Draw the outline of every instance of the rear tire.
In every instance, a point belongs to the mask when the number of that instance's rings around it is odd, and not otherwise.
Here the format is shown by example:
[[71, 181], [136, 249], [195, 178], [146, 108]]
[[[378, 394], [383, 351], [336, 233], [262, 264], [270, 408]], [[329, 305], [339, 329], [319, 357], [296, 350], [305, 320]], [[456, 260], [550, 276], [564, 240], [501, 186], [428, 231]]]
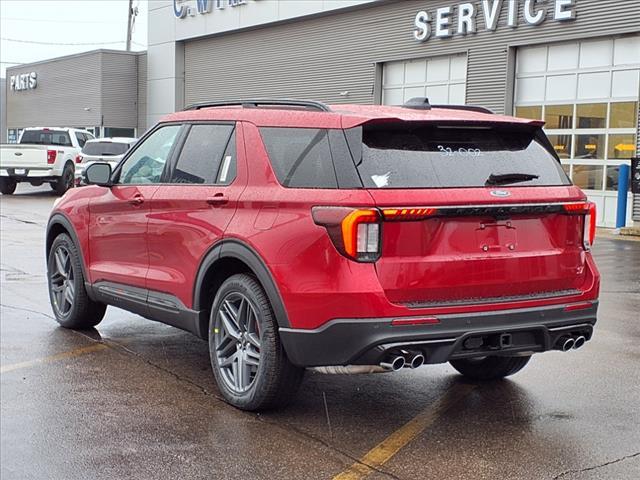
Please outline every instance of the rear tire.
[[512, 357], [500, 356], [490, 356], [479, 359], [467, 359], [451, 360], [450, 363], [459, 373], [472, 380], [485, 381], [500, 379], [514, 374], [521, 370], [529, 361], [532, 356], [516, 356]]
[[85, 280], [83, 274], [80, 253], [71, 239], [67, 234], [60, 234], [55, 239], [51, 247], [47, 265], [47, 273], [50, 299], [53, 312], [58, 323], [63, 327], [73, 329], [89, 329], [100, 323], [104, 316], [106, 309], [106, 305], [90, 299], [85, 288]]
[[59, 195], [63, 195], [68, 190], [74, 186], [74, 169], [73, 164], [67, 163], [64, 168], [62, 175], [57, 181], [51, 182], [51, 188]]
[[0, 177], [0, 192], [4, 195], [12, 195], [15, 191], [17, 187], [17, 182], [9, 177]]
[[247, 274], [236, 274], [227, 279], [219, 289], [212, 304], [209, 328], [209, 346], [212, 369], [221, 394], [228, 403], [242, 410], [255, 411], [281, 407], [289, 403], [294, 397], [304, 375], [304, 369], [294, 366], [288, 359], [279, 338], [277, 326], [270, 303], [262, 287], [254, 277]]

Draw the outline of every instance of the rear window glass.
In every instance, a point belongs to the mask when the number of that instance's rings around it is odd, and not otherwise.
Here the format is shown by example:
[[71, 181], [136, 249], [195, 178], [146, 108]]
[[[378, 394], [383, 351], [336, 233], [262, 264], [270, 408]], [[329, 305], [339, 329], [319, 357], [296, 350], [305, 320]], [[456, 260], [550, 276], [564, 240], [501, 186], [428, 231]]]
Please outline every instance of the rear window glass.
[[112, 156], [121, 155], [127, 152], [130, 147], [129, 143], [107, 142], [86, 142], [82, 150], [85, 155], [108, 156]]
[[535, 129], [527, 128], [491, 126], [435, 126], [431, 124], [411, 124], [406, 122], [370, 124], [350, 130], [347, 134], [350, 147], [365, 188], [414, 188], [479, 187], [501, 185], [523, 186], [540, 185], [566, 185], [570, 183], [560, 164], [543, 143], [543, 139]]
[[326, 129], [284, 128], [261, 128], [260, 131], [273, 168], [280, 183], [286, 187], [311, 188], [337, 188], [337, 181], [332, 159], [328, 133]]
[[72, 146], [71, 141], [68, 133], [64, 131], [42, 130], [27, 130], [23, 132], [20, 142], [22, 144], [50, 145], [65, 146]]

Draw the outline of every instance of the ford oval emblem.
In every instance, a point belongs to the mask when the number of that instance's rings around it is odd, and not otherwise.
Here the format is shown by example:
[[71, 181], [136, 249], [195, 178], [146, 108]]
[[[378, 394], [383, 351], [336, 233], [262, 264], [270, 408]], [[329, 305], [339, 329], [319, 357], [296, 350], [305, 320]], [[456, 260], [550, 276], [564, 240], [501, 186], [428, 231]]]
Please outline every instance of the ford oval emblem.
[[492, 196], [499, 197], [506, 197], [510, 196], [510, 192], [503, 190], [493, 190], [489, 192]]

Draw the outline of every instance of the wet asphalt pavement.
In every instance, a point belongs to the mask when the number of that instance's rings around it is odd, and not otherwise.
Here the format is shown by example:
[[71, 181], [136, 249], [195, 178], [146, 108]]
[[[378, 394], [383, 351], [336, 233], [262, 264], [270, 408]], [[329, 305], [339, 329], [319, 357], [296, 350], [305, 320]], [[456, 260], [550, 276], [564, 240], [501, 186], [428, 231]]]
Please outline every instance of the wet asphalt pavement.
[[[527, 367], [509, 380], [476, 386], [464, 382], [449, 365], [428, 366], [414, 371], [364, 376], [331, 376], [308, 373], [296, 402], [286, 410], [258, 415], [240, 412], [222, 402], [212, 379], [206, 343], [186, 333], [110, 307], [104, 321], [93, 332], [79, 333], [59, 328], [51, 316], [46, 286], [44, 253], [44, 229], [54, 198], [47, 187], [20, 186], [15, 196], [0, 198], [1, 272], [0, 312], [1, 368], [0, 475], [1, 479], [192, 479], [209, 478], [330, 479], [348, 469], [371, 450], [366, 460], [385, 458], [366, 471], [369, 479], [640, 479], [640, 242], [597, 238], [594, 252], [603, 277], [599, 322], [593, 340], [579, 351], [546, 353], [534, 357]], [[387, 448], [373, 448], [389, 437], [401, 441], [395, 455], [379, 456]]]

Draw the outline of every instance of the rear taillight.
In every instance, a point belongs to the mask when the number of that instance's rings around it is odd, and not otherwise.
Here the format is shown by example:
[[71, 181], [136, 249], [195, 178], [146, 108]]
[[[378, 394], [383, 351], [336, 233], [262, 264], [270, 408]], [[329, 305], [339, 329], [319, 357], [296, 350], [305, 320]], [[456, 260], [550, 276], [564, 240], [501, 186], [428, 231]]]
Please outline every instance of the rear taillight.
[[570, 214], [577, 214], [584, 215], [583, 230], [583, 244], [585, 249], [589, 251], [595, 240], [596, 224], [596, 205], [592, 202], [580, 202], [578, 203], [573, 203], [565, 204], [564, 207], [565, 211]]
[[75, 163], [79, 164], [80, 163], [83, 161], [83, 157], [80, 155], [76, 155], [75, 159]]
[[379, 259], [381, 244], [380, 238], [381, 234], [381, 216], [379, 211], [375, 209], [357, 209], [341, 207], [314, 207], [311, 212], [315, 223], [326, 228], [332, 241], [340, 253], [354, 260], [361, 262], [373, 262]]
[[589, 202], [588, 205], [588, 212], [585, 217], [584, 224], [583, 238], [585, 249], [590, 249], [593, 244], [595, 240], [596, 226], [596, 207], [595, 203]]
[[436, 214], [438, 210], [435, 208], [391, 208], [382, 210], [385, 221], [406, 221], [423, 220]]
[[54, 164], [56, 160], [57, 155], [57, 151], [55, 150], [47, 150], [47, 163], [50, 164]]

